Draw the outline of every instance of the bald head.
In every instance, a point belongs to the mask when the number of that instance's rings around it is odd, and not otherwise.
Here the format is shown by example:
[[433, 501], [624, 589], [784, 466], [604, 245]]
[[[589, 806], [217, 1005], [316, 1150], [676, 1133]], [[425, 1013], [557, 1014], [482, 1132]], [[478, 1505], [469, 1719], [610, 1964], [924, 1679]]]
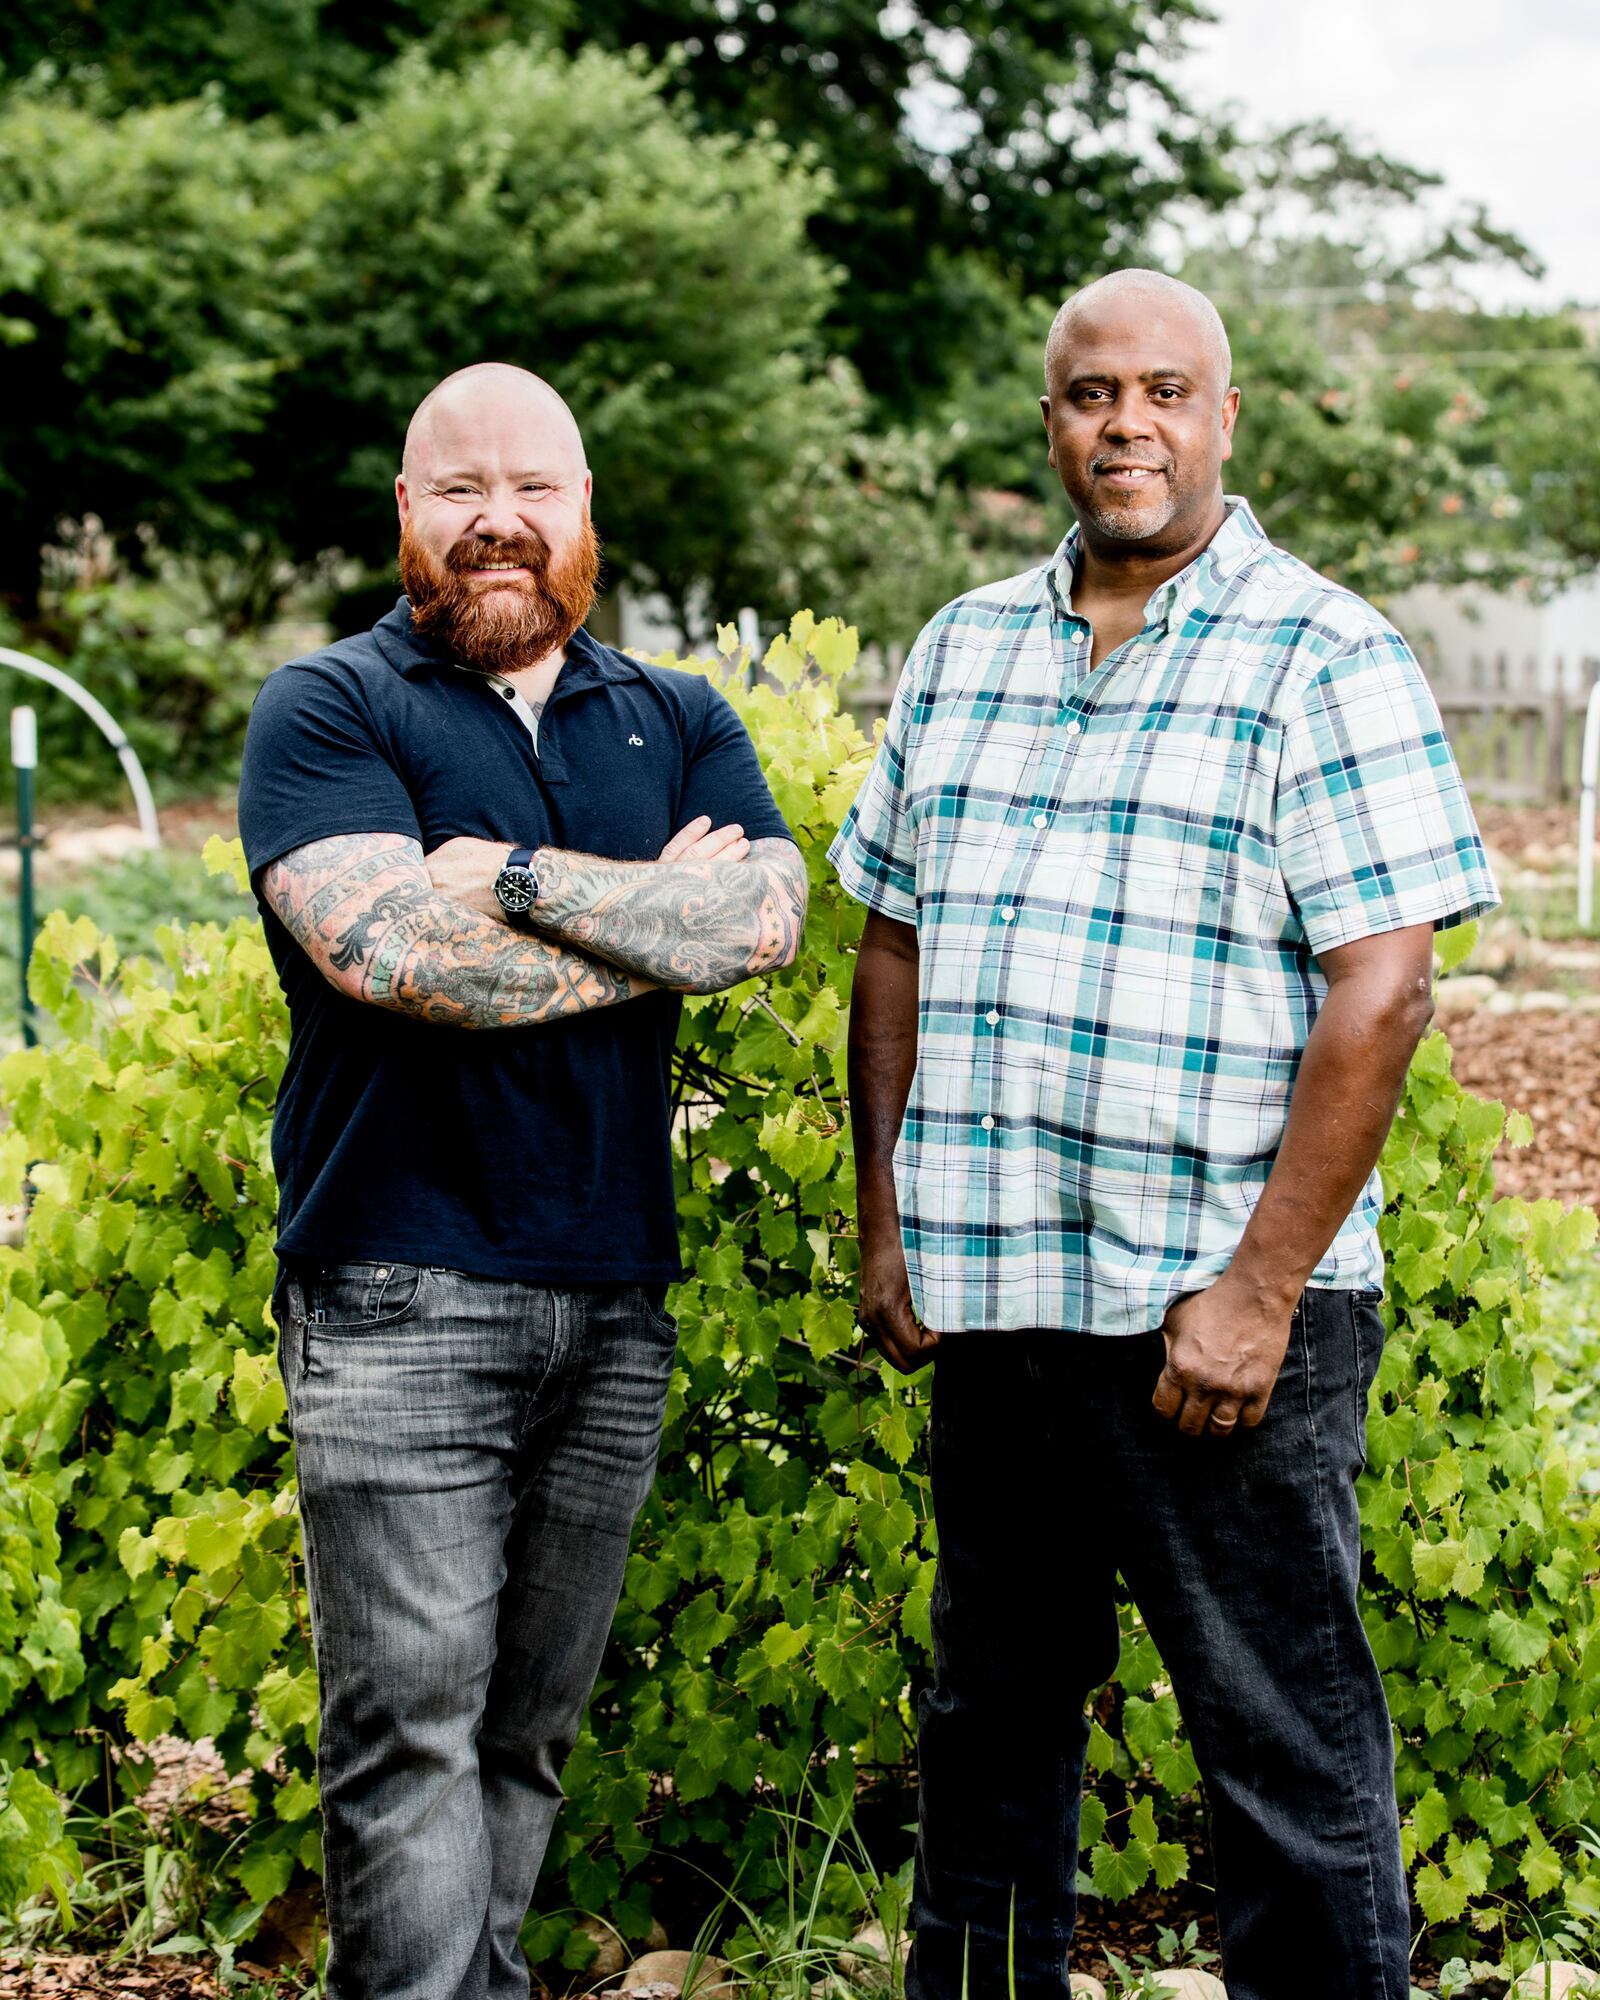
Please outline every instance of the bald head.
[[1197, 289], [1153, 271], [1132, 268], [1100, 279], [1069, 298], [1055, 317], [1046, 348], [1046, 394], [1040, 400], [1053, 465], [1078, 517], [1085, 547], [1096, 562], [1158, 564], [1193, 558], [1226, 516], [1220, 469], [1230, 455], [1240, 393], [1230, 385], [1231, 357], [1225, 330], [1213, 305]]
[[569, 471], [576, 468], [580, 477], [585, 467], [584, 449], [576, 421], [563, 399], [548, 383], [530, 371], [509, 364], [490, 362], [471, 365], [445, 378], [423, 400], [411, 418], [405, 438], [402, 475], [409, 486], [469, 450], [487, 433], [537, 438], [541, 453], [557, 458]]
[[[459, 658], [480, 662], [546, 643], [552, 631], [570, 636], [591, 603], [598, 555], [589, 509], [592, 485], [577, 424], [566, 404], [548, 383], [520, 367], [486, 362], [451, 374], [422, 401], [407, 430], [403, 466], [394, 484], [401, 529], [401, 569], [415, 617], [425, 619], [442, 605], [452, 618], [450, 641]], [[571, 589], [546, 619], [549, 602], [570, 584]], [[483, 618], [494, 628], [481, 645]]]
[[1071, 368], [1075, 352], [1096, 342], [1104, 332], [1137, 322], [1153, 346], [1171, 343], [1175, 359], [1180, 352], [1203, 363], [1208, 382], [1220, 399], [1230, 386], [1232, 369], [1231, 349], [1223, 322], [1212, 302], [1194, 287], [1151, 269], [1131, 268], [1109, 274], [1068, 297], [1054, 318], [1046, 344], [1045, 373], [1047, 393], [1053, 394]]

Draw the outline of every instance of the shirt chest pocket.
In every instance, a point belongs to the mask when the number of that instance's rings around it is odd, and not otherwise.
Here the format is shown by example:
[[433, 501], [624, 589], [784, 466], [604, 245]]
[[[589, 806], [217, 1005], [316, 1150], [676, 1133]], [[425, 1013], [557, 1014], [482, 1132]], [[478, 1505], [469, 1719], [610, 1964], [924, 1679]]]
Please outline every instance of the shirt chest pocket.
[[1225, 904], [1242, 859], [1271, 867], [1276, 758], [1265, 732], [1226, 710], [1168, 712], [1158, 707], [1109, 729], [1099, 726], [1087, 738], [1094, 751], [1073, 770], [1068, 788], [1077, 808], [1103, 841], [1107, 875], [1120, 883], [1124, 905], [1152, 910], [1176, 898], [1190, 915]]

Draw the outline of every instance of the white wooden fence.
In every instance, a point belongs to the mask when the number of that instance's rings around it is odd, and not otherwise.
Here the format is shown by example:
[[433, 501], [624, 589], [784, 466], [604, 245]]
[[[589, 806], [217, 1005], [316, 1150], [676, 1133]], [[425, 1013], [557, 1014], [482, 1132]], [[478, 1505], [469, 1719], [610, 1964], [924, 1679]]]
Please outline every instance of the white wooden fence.
[[1512, 803], [1564, 804], [1577, 796], [1582, 730], [1589, 693], [1600, 675], [1600, 657], [1542, 659], [1533, 655], [1517, 658], [1502, 653], [1431, 663], [1430, 681], [1456, 756], [1474, 796]]

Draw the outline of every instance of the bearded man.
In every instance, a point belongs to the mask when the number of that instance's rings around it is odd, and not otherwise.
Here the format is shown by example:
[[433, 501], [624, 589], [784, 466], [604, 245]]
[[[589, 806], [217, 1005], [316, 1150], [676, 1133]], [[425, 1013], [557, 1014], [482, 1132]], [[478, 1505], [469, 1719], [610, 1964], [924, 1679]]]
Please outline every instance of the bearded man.
[[280, 668], [263, 686], [250, 722], [240, 794], [240, 828], [292, 1023], [274, 1130], [282, 1274], [274, 1305], [295, 1450], [322, 1708], [319, 1750], [331, 1993], [338, 2000], [522, 2000], [530, 1981], [517, 1938], [561, 1796], [559, 1774], [594, 1682], [621, 1584], [631, 1527], [652, 1480], [676, 1342], [664, 1291], [677, 1275], [667, 1073], [683, 993], [716, 991], [794, 958], [805, 917], [806, 873], [732, 707], [702, 676], [639, 665], [584, 632], [598, 572], [589, 478], [577, 425], [554, 390], [520, 369], [486, 364], [447, 378], [414, 415], [397, 484], [404, 597], [372, 630]]
[[1042, 405], [1050, 457], [1078, 520], [1050, 563], [957, 600], [931, 621], [908, 660], [876, 761], [832, 851], [844, 885], [869, 905], [850, 1009], [850, 1084], [861, 1224], [861, 1320], [896, 1367], [933, 1366], [930, 1479], [939, 1536], [933, 1685], [921, 1704], [911, 2000], [1067, 1996], [1089, 1695], [1117, 1665], [1119, 1574], [1158, 1644], [1206, 1785], [1229, 2000], [1407, 2000], [1409, 1933], [1387, 1708], [1357, 1607], [1366, 1408], [1383, 1341], [1376, 1162], [1430, 1005], [1433, 931], [1490, 909], [1496, 890], [1432, 698], [1404, 641], [1369, 605], [1276, 547], [1220, 481], [1240, 404], [1222, 320], [1202, 294], [1152, 272], [1126, 271], [1069, 298], [1051, 328]]

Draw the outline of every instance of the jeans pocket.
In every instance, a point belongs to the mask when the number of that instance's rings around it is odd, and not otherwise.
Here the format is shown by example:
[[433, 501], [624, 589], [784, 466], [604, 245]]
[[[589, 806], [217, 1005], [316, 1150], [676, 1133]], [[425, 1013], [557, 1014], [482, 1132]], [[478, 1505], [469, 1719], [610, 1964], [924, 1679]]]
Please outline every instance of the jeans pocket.
[[295, 1398], [299, 1378], [305, 1371], [308, 1317], [303, 1288], [300, 1282], [286, 1271], [281, 1271], [270, 1298], [271, 1317], [277, 1329], [276, 1352], [280, 1378], [283, 1384], [286, 1403], [286, 1425], [293, 1436]]
[[308, 1315], [318, 1332], [361, 1332], [393, 1326], [416, 1311], [426, 1274], [425, 1267], [393, 1262], [357, 1261], [321, 1268], [306, 1286]]
[[656, 1331], [676, 1345], [678, 1334], [678, 1321], [665, 1307], [666, 1288], [641, 1285], [636, 1288], [641, 1309], [646, 1320]]
[[1378, 1304], [1383, 1294], [1375, 1292], [1353, 1292], [1348, 1296], [1352, 1327], [1354, 1391], [1352, 1411], [1358, 1458], [1363, 1471], [1367, 1461], [1367, 1425], [1372, 1388], [1381, 1362], [1386, 1332]]

